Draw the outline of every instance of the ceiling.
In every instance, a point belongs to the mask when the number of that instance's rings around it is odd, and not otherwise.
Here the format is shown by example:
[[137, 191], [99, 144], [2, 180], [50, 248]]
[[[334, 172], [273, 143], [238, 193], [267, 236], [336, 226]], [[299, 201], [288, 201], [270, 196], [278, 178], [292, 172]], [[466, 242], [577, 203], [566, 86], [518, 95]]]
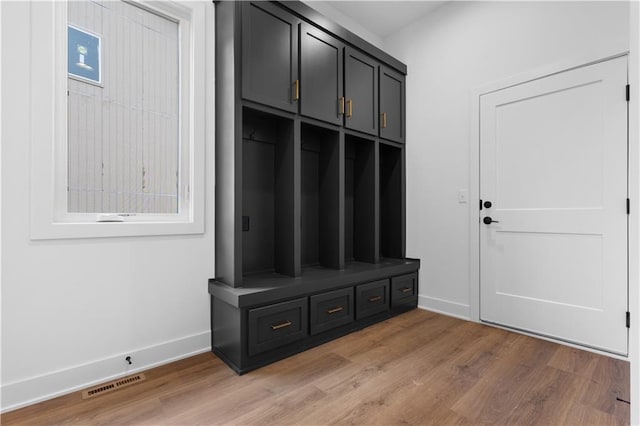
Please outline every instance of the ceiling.
[[427, 0], [417, 1], [327, 1], [330, 6], [357, 22], [370, 32], [382, 38], [385, 38], [434, 10], [446, 1], [433, 1]]

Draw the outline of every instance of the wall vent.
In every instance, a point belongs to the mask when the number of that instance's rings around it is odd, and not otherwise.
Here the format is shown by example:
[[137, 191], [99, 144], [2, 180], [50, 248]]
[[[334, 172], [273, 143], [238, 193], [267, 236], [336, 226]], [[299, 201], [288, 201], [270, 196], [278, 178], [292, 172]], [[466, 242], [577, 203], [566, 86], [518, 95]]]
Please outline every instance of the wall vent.
[[134, 384], [144, 381], [146, 379], [143, 373], [142, 373], [116, 380], [106, 383], [97, 386], [83, 391], [82, 394], [82, 399], [86, 399], [97, 396]]

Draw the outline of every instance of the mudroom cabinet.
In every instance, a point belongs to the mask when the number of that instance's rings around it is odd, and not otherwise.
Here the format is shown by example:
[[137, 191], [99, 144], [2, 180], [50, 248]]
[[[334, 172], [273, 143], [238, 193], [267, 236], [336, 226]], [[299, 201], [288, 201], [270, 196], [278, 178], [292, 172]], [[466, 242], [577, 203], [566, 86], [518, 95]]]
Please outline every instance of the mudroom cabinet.
[[215, 191], [216, 275], [210, 279], [212, 351], [240, 374], [411, 309], [417, 306], [418, 260], [405, 257], [405, 225], [404, 64], [337, 25], [300, 2], [216, 2], [216, 187]]

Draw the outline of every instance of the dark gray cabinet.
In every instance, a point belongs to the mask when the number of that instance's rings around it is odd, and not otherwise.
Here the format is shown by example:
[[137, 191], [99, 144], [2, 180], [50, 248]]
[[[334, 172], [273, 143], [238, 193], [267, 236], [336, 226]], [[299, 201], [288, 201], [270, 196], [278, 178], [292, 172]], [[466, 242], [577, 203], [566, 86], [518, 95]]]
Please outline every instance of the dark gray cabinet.
[[378, 131], [378, 62], [368, 56], [361, 53], [352, 48], [346, 47], [345, 52], [344, 84], [345, 94], [345, 127], [373, 135], [377, 135]]
[[373, 59], [343, 44], [326, 33], [306, 24], [301, 24], [301, 68], [300, 113], [306, 116], [372, 135], [378, 135], [378, 63]]
[[391, 305], [392, 307], [414, 302], [417, 298], [417, 274], [415, 273], [405, 275], [391, 278]]
[[310, 334], [314, 335], [346, 324], [350, 323], [354, 320], [353, 299], [353, 288], [350, 287], [345, 289], [337, 290], [316, 295], [310, 297]]
[[359, 319], [365, 318], [389, 310], [389, 280], [385, 279], [370, 283], [360, 285], [356, 287], [356, 318]]
[[298, 83], [298, 29], [299, 19], [268, 2], [241, 2], [242, 6], [242, 94], [243, 98], [266, 104], [289, 111], [295, 112], [297, 108]]
[[342, 124], [343, 70], [343, 43], [309, 24], [302, 23], [300, 27], [300, 111], [302, 115], [338, 125]]
[[380, 118], [380, 137], [393, 141], [401, 143], [405, 143], [405, 76], [387, 67], [380, 66], [380, 94], [379, 98]]
[[[215, 257], [216, 278], [210, 278], [212, 350], [239, 374], [248, 371], [417, 307], [417, 276], [420, 260], [405, 258], [405, 154], [404, 143], [404, 81], [407, 66], [318, 14], [302, 2], [215, 2], [216, 30]], [[412, 283], [400, 277], [414, 276]]]
[[249, 310], [248, 314], [249, 320], [249, 339], [248, 352], [249, 356], [285, 345], [303, 338], [307, 336], [307, 302], [306, 298], [302, 298]]

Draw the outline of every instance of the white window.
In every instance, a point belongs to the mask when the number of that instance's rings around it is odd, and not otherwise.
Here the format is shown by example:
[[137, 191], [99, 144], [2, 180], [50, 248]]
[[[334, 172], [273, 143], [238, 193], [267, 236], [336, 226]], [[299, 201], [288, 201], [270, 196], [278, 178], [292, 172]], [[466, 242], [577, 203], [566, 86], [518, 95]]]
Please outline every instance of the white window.
[[36, 239], [202, 233], [204, 229], [205, 146], [212, 135], [212, 126], [205, 121], [207, 116], [213, 117], [213, 78], [205, 78], [213, 73], [212, 36], [213, 7], [210, 2], [83, 1], [54, 2], [43, 7], [50, 11], [52, 20], [40, 13], [33, 24], [32, 75], [31, 101], [32, 105], [31, 236]]

